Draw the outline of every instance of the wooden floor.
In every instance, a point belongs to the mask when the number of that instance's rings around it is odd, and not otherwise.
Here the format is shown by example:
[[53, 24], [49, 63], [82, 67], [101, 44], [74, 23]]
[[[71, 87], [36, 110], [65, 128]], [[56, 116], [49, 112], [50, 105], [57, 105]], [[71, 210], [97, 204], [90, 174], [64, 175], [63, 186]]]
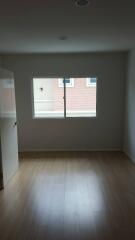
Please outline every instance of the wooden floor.
[[82, 239], [97, 240], [135, 240], [135, 165], [131, 163], [123, 153], [79, 153], [73, 152], [71, 153], [54, 153], [27, 155], [21, 160], [19, 171], [12, 179], [5, 189], [6, 190], [0, 192], [0, 240], [53, 240], [78, 240]]

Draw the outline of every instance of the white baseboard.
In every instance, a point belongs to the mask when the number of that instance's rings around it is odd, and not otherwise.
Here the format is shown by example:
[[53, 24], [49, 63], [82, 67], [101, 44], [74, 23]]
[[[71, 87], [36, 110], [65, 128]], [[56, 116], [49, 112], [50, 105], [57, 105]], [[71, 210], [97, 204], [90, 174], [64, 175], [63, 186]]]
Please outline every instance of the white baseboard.
[[27, 152], [108, 152], [106, 151], [111, 152], [122, 152], [123, 150], [119, 148], [118, 149], [114, 148], [110, 148], [112, 149], [104, 148], [106, 149], [23, 149], [19, 150], [20, 153]]

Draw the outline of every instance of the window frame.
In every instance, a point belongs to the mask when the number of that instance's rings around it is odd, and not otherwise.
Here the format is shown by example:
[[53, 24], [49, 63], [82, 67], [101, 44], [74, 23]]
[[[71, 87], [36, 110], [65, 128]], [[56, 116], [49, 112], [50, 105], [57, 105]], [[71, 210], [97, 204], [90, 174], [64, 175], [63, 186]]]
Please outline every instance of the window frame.
[[[85, 76], [78, 76], [78, 75], [73, 77], [69, 77], [55, 76], [51, 76], [37, 75], [39, 76], [35, 75], [33, 75], [30, 77], [31, 83], [31, 95], [32, 117], [33, 120], [52, 120], [52, 121], [56, 119], [60, 120], [73, 119], [71, 120], [79, 119], [83, 119], [88, 120], [86, 119], [93, 120], [98, 118], [98, 107], [97, 109], [98, 101], [98, 93], [97, 95], [98, 89], [98, 83], [97, 85], [98, 79], [97, 75], [96, 77], [94, 76], [94, 79], [95, 77], [97, 81], [96, 80], [96, 116], [77, 116], [73, 117], [69, 116], [66, 116], [66, 85], [64, 81], [64, 97], [63, 95], [64, 103], [64, 116], [60, 117], [59, 116], [55, 117], [39, 117], [35, 116], [34, 101], [34, 88], [33, 79], [36, 78], [55, 78], [62, 79], [73, 78], [71, 79], [80, 78], [87, 78], [85, 79], [89, 78]], [[87, 76], [90, 75], [92, 74], [87, 74]], [[93, 76], [91, 77], [92, 79], [93, 77]]]
[[[61, 77], [56, 76], [51, 76], [37, 75], [39, 76], [35, 75], [32, 75], [31, 80], [31, 94], [32, 104], [31, 102], [32, 110], [32, 119], [35, 120], [48, 120], [61, 119], [65, 119], [65, 106], [63, 109], [63, 114], [64, 112], [63, 116], [59, 116], [53, 117], [49, 116], [43, 117], [37, 116], [39, 117], [35, 116], [34, 98], [34, 83], [33, 79], [41, 79], [52, 78], [50, 79], [59, 78], [63, 78]], [[63, 98], [64, 100], [64, 95]], [[63, 92], [64, 94], [64, 91]]]

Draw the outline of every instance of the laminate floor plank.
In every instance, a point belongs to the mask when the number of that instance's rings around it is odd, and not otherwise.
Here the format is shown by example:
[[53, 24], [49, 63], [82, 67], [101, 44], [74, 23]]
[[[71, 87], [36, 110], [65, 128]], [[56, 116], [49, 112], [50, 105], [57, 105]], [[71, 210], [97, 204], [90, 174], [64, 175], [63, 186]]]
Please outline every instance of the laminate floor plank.
[[81, 240], [135, 240], [135, 166], [123, 153], [119, 152], [49, 152], [47, 153], [24, 153], [21, 157], [19, 170], [7, 185], [5, 189], [0, 192], [0, 240]]

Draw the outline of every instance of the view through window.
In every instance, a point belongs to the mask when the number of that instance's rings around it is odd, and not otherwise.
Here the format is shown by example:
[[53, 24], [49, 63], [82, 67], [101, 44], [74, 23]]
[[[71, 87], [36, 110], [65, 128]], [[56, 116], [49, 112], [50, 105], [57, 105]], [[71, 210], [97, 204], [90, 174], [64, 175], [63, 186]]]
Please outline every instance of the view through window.
[[33, 85], [34, 107], [34, 118], [53, 118], [76, 117], [96, 117], [96, 99], [97, 81], [97, 77], [91, 77], [87, 78], [33, 78]]

